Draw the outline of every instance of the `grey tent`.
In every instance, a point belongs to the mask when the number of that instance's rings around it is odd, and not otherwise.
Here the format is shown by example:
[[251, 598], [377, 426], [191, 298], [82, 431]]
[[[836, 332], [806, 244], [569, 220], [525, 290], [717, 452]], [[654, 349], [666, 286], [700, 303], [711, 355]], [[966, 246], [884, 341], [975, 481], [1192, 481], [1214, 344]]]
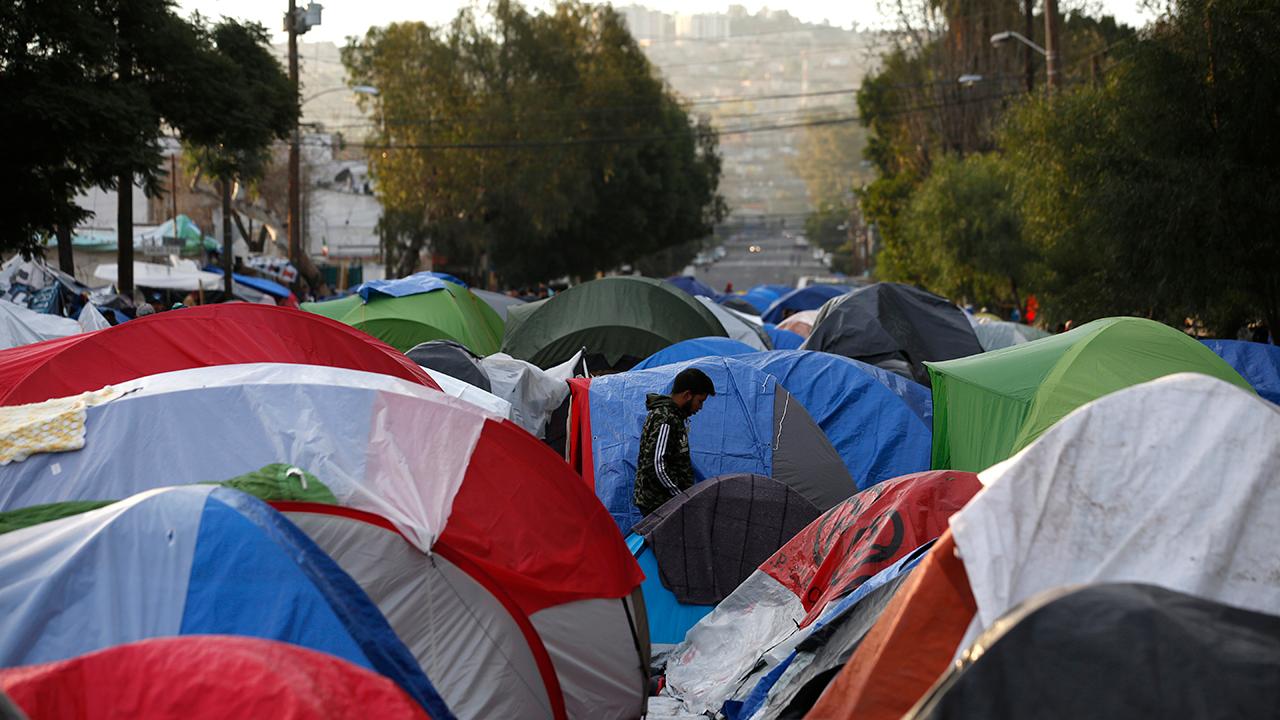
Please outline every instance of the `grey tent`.
[[524, 305], [526, 301], [500, 293], [472, 288], [471, 293], [490, 306], [499, 316], [504, 322], [507, 320], [509, 308], [513, 306]]
[[983, 350], [965, 314], [947, 299], [908, 285], [881, 282], [832, 299], [820, 309], [812, 330], [802, 349], [823, 351], [845, 356], [892, 371], [928, 386], [929, 378], [923, 362], [947, 360], [979, 354]]
[[754, 474], [733, 474], [706, 480], [673, 498], [632, 528], [634, 533], [643, 536], [655, 555], [662, 584], [682, 603], [714, 605], [735, 589], [764, 561], [821, 514], [820, 510], [796, 490], [780, 481]]
[[450, 340], [434, 340], [418, 344], [405, 354], [420, 366], [434, 370], [477, 387], [487, 392], [492, 392], [490, 379], [480, 363], [480, 358], [458, 342]]
[[1136, 584], [1106, 584], [1051, 590], [1016, 607], [988, 629], [909, 714], [913, 718], [1125, 718], [1222, 718], [1275, 717], [1280, 707], [1280, 617], [1237, 608], [1155, 586]]

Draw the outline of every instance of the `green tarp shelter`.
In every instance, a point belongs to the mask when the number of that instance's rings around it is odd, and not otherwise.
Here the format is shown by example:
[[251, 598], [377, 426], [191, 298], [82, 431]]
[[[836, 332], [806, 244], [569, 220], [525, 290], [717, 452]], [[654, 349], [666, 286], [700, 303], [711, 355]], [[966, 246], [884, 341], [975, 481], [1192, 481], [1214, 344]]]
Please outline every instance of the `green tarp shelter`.
[[1210, 375], [1249, 390], [1249, 385], [1234, 369], [1201, 343], [1171, 327], [1143, 318], [1119, 317], [1096, 320], [1065, 333], [969, 357], [926, 364], [933, 384], [933, 467], [979, 472], [1015, 454], [1076, 408], [1112, 392], [1174, 373], [1193, 372]]
[[585, 346], [588, 356], [599, 355], [610, 369], [624, 370], [657, 351], [682, 340], [710, 336], [727, 337], [725, 329], [712, 313], [692, 296], [664, 281], [634, 276], [619, 276], [599, 279], [573, 287], [546, 300], [510, 308], [502, 350], [517, 358], [525, 360], [545, 369], [566, 361]]
[[424, 342], [443, 339], [456, 341], [480, 356], [490, 355], [498, 351], [503, 331], [503, 322], [494, 310], [464, 287], [442, 280], [443, 289], [395, 297], [376, 293], [370, 294], [368, 302], [358, 295], [351, 295], [337, 300], [303, 303], [300, 308], [350, 325], [404, 352]]

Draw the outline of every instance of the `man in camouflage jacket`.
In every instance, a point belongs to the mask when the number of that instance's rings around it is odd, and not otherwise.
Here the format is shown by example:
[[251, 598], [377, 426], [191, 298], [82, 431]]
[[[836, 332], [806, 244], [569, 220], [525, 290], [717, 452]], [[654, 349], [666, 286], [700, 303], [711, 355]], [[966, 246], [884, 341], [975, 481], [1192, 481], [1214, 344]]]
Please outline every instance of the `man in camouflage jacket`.
[[688, 419], [700, 410], [707, 397], [716, 395], [714, 385], [706, 374], [696, 368], [689, 368], [676, 375], [671, 395], [649, 394], [646, 399], [648, 414], [642, 430], [633, 498], [634, 503], [644, 516], [650, 514], [668, 500], [692, 486], [695, 480], [688, 441], [687, 426]]

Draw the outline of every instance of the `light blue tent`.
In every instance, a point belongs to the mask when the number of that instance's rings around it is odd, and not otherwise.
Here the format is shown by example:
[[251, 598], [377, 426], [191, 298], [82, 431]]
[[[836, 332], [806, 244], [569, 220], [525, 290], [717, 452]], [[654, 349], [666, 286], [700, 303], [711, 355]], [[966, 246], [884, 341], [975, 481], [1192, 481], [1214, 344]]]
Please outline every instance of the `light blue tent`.
[[1246, 341], [1220, 340], [1208, 340], [1204, 343], [1236, 370], [1257, 392], [1260, 396], [1274, 403], [1280, 404], [1280, 346]]
[[797, 333], [789, 330], [778, 328], [775, 324], [769, 323], [765, 323], [764, 328], [770, 339], [775, 350], [790, 350], [799, 349], [803, 344], [805, 338]]
[[730, 357], [754, 353], [758, 350], [740, 341], [725, 337], [717, 337], [711, 336], [681, 341], [656, 352], [636, 365], [632, 370], [643, 370], [664, 365], [705, 357]]
[[757, 313], [763, 313], [776, 300], [781, 296], [793, 290], [792, 286], [780, 285], [757, 285], [738, 296], [756, 309]]
[[850, 292], [854, 288], [842, 285], [811, 285], [804, 288], [793, 290], [777, 298], [764, 312], [761, 317], [764, 322], [777, 324], [786, 318], [787, 311], [801, 311], [818, 309], [830, 299]]
[[237, 491], [209, 486], [186, 486], [147, 492], [95, 510], [0, 535], [0, 666], [35, 664], [70, 658], [108, 647], [155, 637], [181, 635], [238, 635], [274, 639], [330, 654], [389, 677], [438, 719], [452, 716], [413, 657], [362, 589], [304, 534], [265, 503]]
[[855, 360], [821, 352], [793, 350], [756, 353], [734, 359], [773, 376], [804, 406], [840, 456], [860, 491], [884, 480], [929, 469], [932, 443], [931, 394], [923, 386], [884, 370]]
[[594, 478], [596, 492], [625, 535], [641, 517], [632, 500], [640, 434], [646, 414], [645, 399], [648, 393], [669, 393], [676, 373], [693, 366], [707, 373], [718, 391], [689, 422], [692, 461], [698, 479], [741, 473], [764, 475], [790, 486], [823, 511], [857, 491], [840, 457], [800, 402], [771, 375], [732, 358], [701, 358], [649, 369], [593, 378], [589, 392], [591, 474]]

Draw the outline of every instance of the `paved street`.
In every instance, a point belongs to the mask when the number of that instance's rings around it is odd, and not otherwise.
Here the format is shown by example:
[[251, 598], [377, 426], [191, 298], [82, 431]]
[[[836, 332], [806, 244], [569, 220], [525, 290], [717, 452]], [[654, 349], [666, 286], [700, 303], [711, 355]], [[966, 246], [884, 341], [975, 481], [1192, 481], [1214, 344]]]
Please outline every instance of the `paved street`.
[[[786, 284], [794, 286], [799, 278], [806, 275], [825, 275], [830, 271], [813, 258], [813, 251], [807, 244], [802, 247], [796, 246], [794, 240], [785, 238], [780, 234], [763, 237], [753, 235], [739, 234], [725, 243], [726, 256], [711, 264], [697, 268], [696, 278], [716, 290], [722, 291], [728, 282], [732, 282], [736, 290], [743, 290], [759, 284]], [[748, 249], [751, 245], [758, 245], [762, 248], [760, 253], [750, 253]]]

